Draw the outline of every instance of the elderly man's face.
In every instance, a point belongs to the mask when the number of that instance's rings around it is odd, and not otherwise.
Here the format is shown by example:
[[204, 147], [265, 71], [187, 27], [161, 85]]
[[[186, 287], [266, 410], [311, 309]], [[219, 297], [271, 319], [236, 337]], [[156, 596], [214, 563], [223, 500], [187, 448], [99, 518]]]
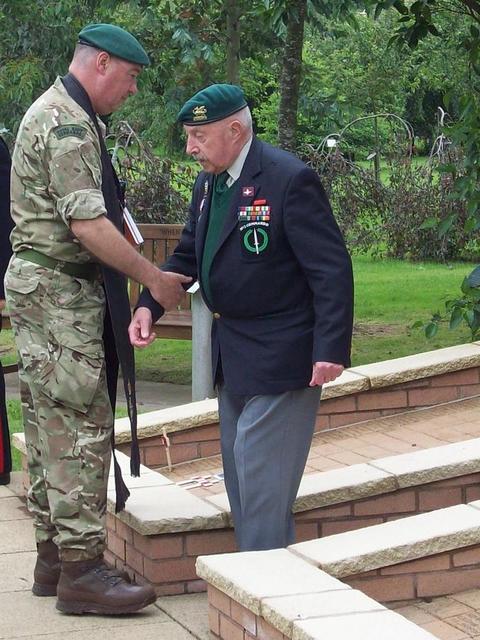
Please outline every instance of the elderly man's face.
[[204, 170], [209, 173], [218, 174], [230, 167], [238, 154], [238, 145], [239, 135], [238, 126], [233, 125], [231, 121], [222, 120], [217, 122], [197, 126], [193, 125], [184, 125], [184, 130], [187, 136], [186, 149], [186, 153], [194, 157], [201, 165]]

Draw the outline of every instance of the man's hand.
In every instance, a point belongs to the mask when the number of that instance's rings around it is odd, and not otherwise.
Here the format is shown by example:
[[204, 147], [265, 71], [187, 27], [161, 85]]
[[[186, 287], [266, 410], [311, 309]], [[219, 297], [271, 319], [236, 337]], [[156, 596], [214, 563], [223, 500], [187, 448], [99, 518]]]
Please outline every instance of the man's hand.
[[0, 299], [0, 311], [2, 311], [5, 307], [6, 303], [4, 299]]
[[167, 311], [176, 307], [180, 302], [184, 293], [182, 283], [187, 283], [191, 282], [192, 278], [184, 275], [172, 272], [166, 272], [158, 270], [159, 272], [153, 284], [150, 284], [149, 289], [152, 296]]
[[150, 309], [143, 307], [139, 307], [135, 312], [128, 329], [129, 338], [131, 343], [134, 347], [143, 348], [152, 343], [155, 338], [155, 333], [151, 330], [152, 324], [152, 315]]
[[313, 365], [311, 382], [310, 380], [309, 387], [320, 386], [327, 382], [333, 381], [342, 374], [344, 367], [339, 364], [327, 362], [317, 362]]
[[71, 224], [71, 229], [82, 245], [106, 264], [112, 267], [138, 282], [147, 286], [155, 300], [161, 304], [167, 311], [178, 305], [184, 292], [181, 283], [189, 283], [192, 279], [187, 276], [169, 272], [163, 272], [136, 251], [105, 216], [102, 215], [94, 219], [72, 219]]

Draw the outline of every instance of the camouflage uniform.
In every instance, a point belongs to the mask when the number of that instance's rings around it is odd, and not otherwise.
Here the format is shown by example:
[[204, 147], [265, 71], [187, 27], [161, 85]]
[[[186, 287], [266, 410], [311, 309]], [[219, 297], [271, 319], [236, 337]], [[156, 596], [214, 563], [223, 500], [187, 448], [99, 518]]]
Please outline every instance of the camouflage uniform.
[[[11, 238], [14, 253], [5, 278], [6, 298], [20, 358], [21, 391], [31, 488], [28, 495], [29, 507], [34, 516], [37, 543], [53, 539], [59, 547], [62, 560], [73, 561], [94, 558], [103, 552], [105, 545], [104, 523], [113, 418], [106, 385], [104, 346], [102, 338], [105, 309], [105, 296], [100, 277], [80, 278], [61, 272], [63, 261], [77, 265], [90, 263], [94, 271], [95, 257], [82, 247], [70, 231], [70, 219], [92, 219], [106, 213], [101, 187], [102, 177], [99, 141], [95, 130], [87, 115], [67, 94], [59, 78], [31, 107], [21, 123], [12, 160], [12, 215], [15, 225]], [[32, 249], [60, 262], [50, 268], [23, 259], [21, 251]]]

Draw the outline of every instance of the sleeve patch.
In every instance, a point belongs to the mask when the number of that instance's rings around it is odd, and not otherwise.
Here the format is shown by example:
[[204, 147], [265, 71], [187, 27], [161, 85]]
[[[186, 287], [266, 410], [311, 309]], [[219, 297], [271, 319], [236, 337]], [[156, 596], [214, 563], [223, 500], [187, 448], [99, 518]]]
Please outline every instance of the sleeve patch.
[[53, 132], [58, 140], [61, 140], [68, 137], [76, 137], [80, 139], [84, 139], [87, 133], [87, 129], [80, 125], [70, 124], [68, 125], [63, 125], [55, 128]]

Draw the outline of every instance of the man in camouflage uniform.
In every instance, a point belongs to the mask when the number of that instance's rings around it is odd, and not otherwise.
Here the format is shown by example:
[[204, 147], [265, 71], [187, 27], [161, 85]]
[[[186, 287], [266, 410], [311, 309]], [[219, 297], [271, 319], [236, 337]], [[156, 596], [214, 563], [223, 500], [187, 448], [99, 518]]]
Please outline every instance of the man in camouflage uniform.
[[[107, 295], [113, 326], [115, 319], [106, 280], [102, 287], [100, 262], [150, 287], [161, 304], [171, 308], [177, 304], [183, 291], [181, 284], [189, 279], [160, 271], [135, 251], [107, 216], [109, 211], [105, 188], [105, 147], [99, 136], [100, 123], [94, 114], [105, 115], [119, 108], [127, 97], [136, 93], [136, 77], [150, 60], [138, 41], [130, 33], [112, 25], [90, 25], [82, 30], [67, 77], [58, 79], [30, 108], [21, 123], [12, 160], [12, 215], [15, 225], [11, 238], [14, 254], [5, 279], [6, 297], [20, 358], [20, 375], [31, 488], [28, 501], [34, 520], [38, 552], [33, 591], [36, 595], [58, 595], [57, 608], [67, 613], [127, 613], [140, 609], [156, 600], [153, 588], [132, 584], [125, 573], [113, 570], [104, 564], [106, 495], [110, 462], [113, 419], [106, 380], [104, 326]], [[72, 98], [72, 85], [84, 103]]]

